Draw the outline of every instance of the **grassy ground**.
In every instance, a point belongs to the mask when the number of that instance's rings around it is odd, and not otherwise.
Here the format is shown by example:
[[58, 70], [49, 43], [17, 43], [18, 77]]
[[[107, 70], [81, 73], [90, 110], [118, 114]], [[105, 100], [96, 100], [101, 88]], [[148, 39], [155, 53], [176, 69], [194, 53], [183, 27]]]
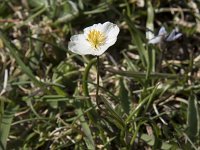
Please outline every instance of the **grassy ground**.
[[[122, 150], [143, 149], [168, 149], [200, 150], [200, 123], [199, 119], [200, 107], [200, 50], [199, 46], [200, 18], [199, 8], [200, 1], [196, 0], [185, 1], [169, 0], [164, 1], [138, 0], [77, 0], [73, 1], [63, 0], [1, 0], [0, 7], [0, 125], [0, 149], [44, 149], [78, 149], [118, 149]], [[83, 29], [96, 23], [103, 23], [107, 21], [111, 21], [119, 26], [120, 32], [116, 44], [100, 57], [100, 86], [99, 90], [100, 106], [98, 108], [95, 97], [97, 73], [96, 58], [92, 56], [82, 56], [74, 54], [68, 51], [68, 41], [73, 34], [81, 33]], [[157, 34], [161, 26], [165, 26], [168, 32], [178, 26], [183, 36], [175, 41], [165, 43], [161, 45], [149, 45], [147, 38], [152, 34], [147, 28]]]

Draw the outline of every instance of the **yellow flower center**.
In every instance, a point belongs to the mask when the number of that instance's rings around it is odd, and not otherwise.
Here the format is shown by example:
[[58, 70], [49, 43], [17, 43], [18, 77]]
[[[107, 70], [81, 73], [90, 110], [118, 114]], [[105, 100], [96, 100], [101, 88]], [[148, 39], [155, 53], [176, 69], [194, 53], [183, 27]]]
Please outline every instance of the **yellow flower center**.
[[101, 32], [97, 30], [94, 29], [90, 31], [87, 37], [87, 39], [92, 46], [93, 47], [97, 49], [99, 46], [105, 43], [105, 39], [106, 39], [105, 35]]

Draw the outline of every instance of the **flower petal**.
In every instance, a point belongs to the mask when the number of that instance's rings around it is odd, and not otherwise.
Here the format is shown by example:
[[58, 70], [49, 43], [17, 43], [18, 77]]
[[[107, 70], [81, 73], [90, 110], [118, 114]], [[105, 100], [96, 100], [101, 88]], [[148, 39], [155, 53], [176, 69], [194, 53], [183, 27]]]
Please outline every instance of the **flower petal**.
[[162, 40], [162, 36], [157, 36], [155, 37], [148, 41], [150, 42], [147, 43], [152, 44], [156, 44], [161, 42]]
[[[95, 30], [101, 29], [102, 25], [101, 23], [97, 23], [99, 24], [95, 24], [89, 27], [87, 27], [83, 30], [84, 32], [84, 34], [87, 38], [88, 33], [92, 30], [95, 29]], [[100, 31], [102, 30], [98, 30]]]
[[107, 35], [109, 35], [111, 32], [114, 37], [118, 35], [119, 31], [119, 29], [117, 25], [110, 22], [106, 22], [102, 25], [101, 30], [101, 31]]
[[158, 35], [160, 36], [165, 35], [167, 34], [166, 30], [164, 26], [162, 26], [159, 31]]
[[110, 22], [106, 22], [102, 24], [101, 23], [95, 24], [93, 26], [85, 28], [84, 31], [84, 35], [87, 36], [90, 31], [94, 29], [100, 31], [104, 34], [105, 34], [106, 38], [108, 39], [117, 38], [117, 36], [119, 33], [119, 29], [117, 25]]
[[166, 41], [173, 41], [177, 39], [182, 36], [182, 33], [178, 33], [178, 35], [176, 29], [172, 29], [174, 30], [168, 35], [170, 36], [167, 36]]
[[99, 49], [94, 51], [96, 52], [91, 55], [98, 55], [96, 56], [101, 55], [106, 51], [106, 50], [116, 42], [117, 38], [112, 38], [114, 39], [111, 39], [103, 45], [102, 45], [98, 48]]
[[[82, 55], [90, 54], [93, 55], [97, 55], [97, 56], [102, 54], [111, 46], [115, 43], [117, 39], [117, 35], [119, 34], [119, 30], [118, 26], [110, 22], [106, 22], [102, 24], [101, 23], [95, 24], [91, 26], [84, 29], [84, 33], [82, 34], [76, 35], [71, 37], [70, 41], [68, 46], [69, 50], [75, 53]], [[90, 34], [92, 34], [92, 37], [90, 37]], [[98, 40], [98, 38], [102, 38]], [[90, 38], [87, 37], [89, 36]], [[93, 34], [94, 33], [96, 34]]]
[[92, 50], [93, 51], [91, 47], [87, 41], [85, 40], [85, 36], [82, 34], [77, 34], [79, 35], [75, 35], [70, 38], [71, 41], [68, 43], [68, 49], [73, 52], [81, 55], [91, 54]]
[[[105, 44], [101, 46], [100, 46], [98, 50], [96, 51], [94, 55], [98, 55], [96, 56], [101, 55], [110, 47], [110, 44]], [[114, 41], [114, 43], [115, 43], [115, 42]]]
[[114, 24], [109, 22], [105, 22], [102, 27], [101, 31], [106, 35], [106, 46], [110, 47], [111, 46], [116, 42], [117, 38], [118, 35], [120, 30], [119, 30], [118, 26]]

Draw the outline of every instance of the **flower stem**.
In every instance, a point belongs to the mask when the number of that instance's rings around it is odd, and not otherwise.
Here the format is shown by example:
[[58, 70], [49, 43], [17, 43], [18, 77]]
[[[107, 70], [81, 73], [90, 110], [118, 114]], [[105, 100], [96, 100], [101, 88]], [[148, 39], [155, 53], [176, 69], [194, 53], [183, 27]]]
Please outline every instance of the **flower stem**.
[[92, 120], [93, 123], [97, 123], [98, 114], [97, 113], [95, 109], [93, 109], [94, 107], [91, 100], [89, 93], [88, 86], [88, 78], [90, 70], [95, 63], [96, 65], [96, 60], [95, 58], [90, 61], [85, 69], [85, 71], [83, 75], [82, 82], [83, 80], [83, 90], [84, 96], [89, 97], [88, 101], [87, 99], [86, 102], [86, 108], [92, 108], [92, 110], [87, 112], [87, 114], [90, 120]]
[[[91, 60], [85, 69], [85, 71], [83, 75], [82, 82], [83, 80], [83, 90], [84, 96], [85, 96], [89, 97], [88, 82], [88, 78], [90, 70], [95, 63], [96, 65], [96, 59], [95, 58]], [[89, 107], [90, 107], [93, 105], [91, 104]]]
[[97, 78], [96, 91], [96, 102], [98, 107], [100, 108], [99, 103], [99, 93], [98, 95], [99, 89], [99, 56], [97, 56]]

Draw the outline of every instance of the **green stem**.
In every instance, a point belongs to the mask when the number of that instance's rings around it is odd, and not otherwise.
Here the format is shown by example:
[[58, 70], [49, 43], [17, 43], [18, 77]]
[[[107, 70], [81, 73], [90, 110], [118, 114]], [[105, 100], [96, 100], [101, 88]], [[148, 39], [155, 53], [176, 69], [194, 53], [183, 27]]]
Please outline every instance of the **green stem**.
[[89, 72], [92, 66], [96, 61], [96, 59], [92, 59], [89, 63], [85, 69], [85, 71], [83, 75], [82, 82], [83, 80], [83, 88], [84, 96], [89, 96], [88, 86], [88, 82], [87, 79], [88, 81]]
[[[95, 64], [96, 60], [97, 59], [92, 59], [89, 63], [85, 69], [85, 71], [83, 75], [82, 82], [83, 80], [83, 90], [84, 96], [89, 97], [90, 97], [88, 87], [88, 78], [90, 70], [91, 69], [93, 64]], [[95, 109], [92, 109], [91, 111], [87, 113], [88, 116], [92, 122], [96, 123], [97, 121], [98, 115]], [[94, 107], [90, 98], [86, 101], [86, 104], [87, 108], [94, 108]]]
[[96, 91], [96, 101], [98, 108], [99, 106], [99, 94], [98, 96], [99, 88], [99, 56], [97, 56], [97, 78]]

